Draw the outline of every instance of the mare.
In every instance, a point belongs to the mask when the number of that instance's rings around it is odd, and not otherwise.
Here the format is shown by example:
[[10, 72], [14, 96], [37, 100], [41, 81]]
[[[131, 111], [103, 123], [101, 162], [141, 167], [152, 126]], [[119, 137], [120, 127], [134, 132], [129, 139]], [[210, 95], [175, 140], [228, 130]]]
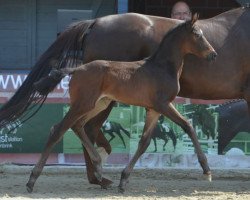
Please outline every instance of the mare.
[[113, 134], [117, 134], [121, 140], [125, 148], [126, 148], [126, 144], [123, 137], [121, 133], [123, 132], [125, 134], [130, 138], [130, 132], [129, 132], [120, 125], [122, 124], [112, 121], [110, 121], [106, 120], [103, 125], [102, 128], [103, 133], [105, 134], [105, 133], [109, 134], [111, 138], [108, 140], [109, 144], [115, 137], [116, 136]]
[[[24, 121], [33, 115], [40, 107], [32, 109], [34, 104], [38, 102], [43, 103], [48, 94], [39, 94], [32, 85], [43, 77], [53, 74], [52, 68], [58, 69], [63, 68], [69, 64], [74, 67], [76, 62], [81, 60], [84, 63], [99, 59], [123, 61], [131, 61], [143, 59], [153, 53], [168, 30], [182, 22], [178, 20], [154, 16], [144, 15], [133, 13], [125, 13], [127, 14], [105, 16], [97, 19], [78, 22], [77, 24], [71, 26], [57, 38], [55, 42], [44, 53], [37, 62], [22, 85], [9, 101], [0, 109], [0, 126], [4, 126], [17, 119]], [[190, 55], [185, 56], [183, 71], [180, 78], [180, 91], [178, 95], [183, 97], [209, 100], [242, 98], [250, 103], [250, 28], [249, 24], [250, 18], [250, 8], [238, 8], [223, 13], [210, 19], [201, 20], [197, 21], [197, 25], [201, 28], [205, 36], [219, 54], [215, 62], [208, 63], [197, 57]], [[91, 120], [85, 126], [85, 131], [89, 135], [92, 142], [96, 142], [98, 146], [104, 147], [107, 153], [111, 154], [111, 146], [100, 130], [103, 123], [107, 118], [114, 104], [113, 102], [107, 109]], [[94, 184], [98, 184], [105, 187], [113, 182], [103, 177], [101, 182], [95, 178], [92, 162], [90, 160], [88, 153], [84, 151], [87, 170], [87, 175], [90, 183]], [[53, 78], [59, 83], [63, 76], [58, 75]], [[55, 86], [47, 86], [52, 88]]]
[[207, 139], [209, 139], [211, 135], [212, 139], [215, 139], [215, 131], [216, 133], [215, 127], [216, 129], [215, 119], [211, 112], [208, 109], [207, 111], [208, 105], [200, 104], [202, 105], [195, 105], [194, 112], [192, 115], [193, 120], [193, 124], [200, 124], [201, 126], [202, 131], [207, 137]]
[[[52, 127], [49, 138], [44, 151], [31, 173], [27, 186], [27, 190], [31, 192], [37, 179], [41, 173], [52, 148], [63, 136], [66, 131], [71, 128], [79, 134], [81, 140], [93, 163], [96, 178], [101, 182], [102, 176], [102, 171], [101, 158], [86, 134], [82, 123], [85, 123], [102, 111], [106, 109], [112, 101], [117, 101], [122, 103], [135, 105], [147, 108], [145, 127], [137, 150], [134, 156], [126, 167], [122, 172], [119, 188], [119, 192], [124, 192], [130, 173], [139, 157], [145, 152], [150, 142], [152, 133], [161, 113], [180, 126], [189, 136], [193, 142], [198, 155], [198, 159], [203, 169], [204, 174], [209, 175], [211, 174], [206, 157], [202, 151], [195, 132], [191, 125], [174, 107], [171, 102], [174, 100], [179, 91], [179, 78], [182, 71], [184, 55], [193, 54], [202, 58], [208, 62], [214, 60], [217, 54], [202, 33], [202, 31], [194, 24], [197, 20], [197, 14], [191, 20], [180, 24], [166, 34], [159, 47], [152, 56], [144, 60], [132, 62], [124, 62], [99, 60], [91, 62], [76, 68], [65, 68], [60, 70], [56, 70], [56, 74], [60, 76], [60, 72], [62, 75], [71, 74], [72, 76], [69, 84], [70, 104], [70, 109], [61, 122]], [[55, 81], [51, 75], [43, 78], [39, 84], [36, 84], [36, 89], [42, 93], [48, 93], [54, 89], [48, 87], [48, 81]]]
[[250, 125], [249, 121], [250, 121], [248, 110], [248, 107], [246, 102], [242, 100], [236, 100], [238, 101], [234, 101], [226, 102], [226, 103], [219, 106], [216, 110], [218, 113], [218, 154], [223, 154], [223, 152], [226, 147], [235, 136], [240, 132], [246, 132], [250, 133]]

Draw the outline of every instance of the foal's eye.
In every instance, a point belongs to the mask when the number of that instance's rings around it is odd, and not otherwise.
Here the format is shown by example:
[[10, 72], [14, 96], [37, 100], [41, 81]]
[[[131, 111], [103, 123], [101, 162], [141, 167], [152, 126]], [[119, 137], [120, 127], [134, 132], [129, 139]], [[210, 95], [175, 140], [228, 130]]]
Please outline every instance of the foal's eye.
[[196, 38], [201, 38], [202, 36], [202, 32], [200, 31], [194, 30], [193, 32]]
[[203, 36], [199, 33], [195, 33], [195, 37], [199, 38]]

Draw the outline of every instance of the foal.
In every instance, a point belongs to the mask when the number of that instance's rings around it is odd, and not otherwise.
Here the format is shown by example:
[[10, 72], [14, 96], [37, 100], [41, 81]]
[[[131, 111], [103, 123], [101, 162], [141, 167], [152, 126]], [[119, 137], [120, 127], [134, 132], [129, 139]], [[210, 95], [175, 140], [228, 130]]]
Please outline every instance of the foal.
[[167, 34], [162, 41], [160, 46], [156, 52], [149, 58], [141, 61], [133, 62], [119, 62], [99, 60], [81, 66], [77, 68], [61, 69], [54, 74], [72, 74], [69, 89], [71, 104], [70, 109], [62, 121], [52, 127], [50, 136], [45, 149], [36, 165], [32, 171], [30, 178], [26, 186], [28, 191], [31, 192], [35, 182], [39, 176], [44, 166], [52, 148], [62, 137], [65, 132], [70, 128], [77, 132], [84, 146], [88, 152], [95, 168], [95, 175], [99, 181], [102, 177], [101, 158], [90, 141], [83, 128], [84, 124], [107, 107], [112, 100], [144, 107], [147, 109], [146, 121], [142, 137], [135, 155], [126, 168], [123, 170], [119, 187], [120, 191], [124, 191], [125, 185], [130, 173], [141, 154], [144, 153], [150, 142], [152, 133], [161, 113], [179, 125], [188, 133], [194, 144], [199, 160], [203, 169], [204, 174], [210, 175], [210, 170], [205, 156], [202, 151], [194, 130], [188, 122], [174, 107], [171, 103], [179, 92], [179, 79], [182, 69], [184, 56], [189, 53], [211, 60], [215, 58], [217, 54], [202, 34], [202, 31], [195, 26], [194, 24], [198, 16], [194, 16], [192, 20], [179, 25]]

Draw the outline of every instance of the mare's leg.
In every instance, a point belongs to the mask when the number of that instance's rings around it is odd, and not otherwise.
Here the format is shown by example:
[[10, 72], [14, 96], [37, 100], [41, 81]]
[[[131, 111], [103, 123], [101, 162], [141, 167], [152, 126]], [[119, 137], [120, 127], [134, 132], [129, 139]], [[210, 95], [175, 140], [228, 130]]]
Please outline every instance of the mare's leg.
[[202, 150], [200, 145], [196, 134], [193, 128], [189, 122], [179, 113], [171, 103], [167, 104], [163, 103], [165, 104], [161, 104], [162, 106], [159, 105], [158, 107], [160, 112], [177, 124], [188, 134], [191, 139], [197, 154], [198, 160], [203, 170], [203, 174], [207, 175], [209, 180], [211, 180], [211, 172], [207, 162], [207, 159], [205, 155]]
[[129, 163], [126, 167], [122, 172], [119, 187], [118, 185], [118, 189], [120, 192], [124, 192], [125, 191], [125, 187], [128, 180], [130, 174], [139, 157], [143, 154], [149, 145], [151, 140], [151, 137], [153, 133], [153, 129], [154, 129], [157, 123], [160, 114], [156, 112], [153, 110], [148, 110], [147, 113], [146, 118], [146, 122], [144, 127], [143, 134], [139, 142], [137, 150], [135, 154]]
[[93, 172], [99, 183], [102, 183], [102, 171], [101, 158], [100, 156], [95, 149], [92, 142], [86, 134], [84, 128], [84, 124], [82, 123], [82, 119], [80, 119], [71, 127], [80, 139], [84, 148], [88, 153], [89, 157], [92, 162], [93, 168]]
[[39, 160], [35, 166], [32, 171], [28, 182], [26, 185], [28, 192], [32, 192], [35, 183], [37, 179], [41, 173], [44, 166], [51, 151], [55, 144], [59, 142], [66, 131], [80, 118], [82, 113], [81, 113], [77, 107], [71, 107], [69, 111], [65, 116], [61, 122], [53, 126], [50, 131], [50, 135], [45, 148], [41, 155]]
[[[102, 125], [107, 118], [110, 113], [115, 102], [111, 102], [110, 105], [96, 116], [88, 121], [84, 127], [86, 133], [94, 145], [95, 141], [98, 147], [103, 147], [109, 155], [111, 152], [111, 146], [108, 141], [105, 137], [101, 130]], [[100, 185], [104, 188], [104, 183], [105, 181], [107, 186], [113, 183], [112, 182], [112, 181], [102, 178], [102, 182], [98, 181], [94, 174], [93, 165], [87, 151], [83, 147], [86, 166], [87, 176], [90, 184], [95, 184]]]

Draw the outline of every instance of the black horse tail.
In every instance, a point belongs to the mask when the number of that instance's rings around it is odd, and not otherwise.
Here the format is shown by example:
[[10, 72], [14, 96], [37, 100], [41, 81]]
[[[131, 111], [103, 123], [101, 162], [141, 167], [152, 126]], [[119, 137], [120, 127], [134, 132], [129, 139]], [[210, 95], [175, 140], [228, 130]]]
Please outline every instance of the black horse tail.
[[[26, 79], [20, 87], [7, 103], [4, 104], [0, 109], [0, 128], [14, 122], [19, 119], [22, 122], [24, 122], [31, 118], [41, 107], [46, 99], [48, 94], [52, 91], [61, 80], [65, 76], [52, 73], [53, 69], [61, 69], [66, 67], [74, 67], [83, 59], [82, 54], [84, 47], [84, 42], [87, 34], [92, 28], [95, 23], [95, 20], [89, 20], [76, 23], [66, 29], [56, 40], [45, 52], [40, 58], [30, 72]], [[43, 91], [37, 91], [35, 83], [39, 83], [44, 77], [49, 77], [52, 79], [51, 83], [47, 83], [47, 85]]]
[[171, 139], [173, 143], [174, 149], [176, 149], [177, 139], [175, 134], [173, 130], [171, 128], [169, 132], [166, 132], [167, 134]]

